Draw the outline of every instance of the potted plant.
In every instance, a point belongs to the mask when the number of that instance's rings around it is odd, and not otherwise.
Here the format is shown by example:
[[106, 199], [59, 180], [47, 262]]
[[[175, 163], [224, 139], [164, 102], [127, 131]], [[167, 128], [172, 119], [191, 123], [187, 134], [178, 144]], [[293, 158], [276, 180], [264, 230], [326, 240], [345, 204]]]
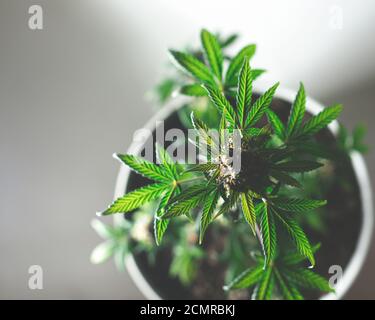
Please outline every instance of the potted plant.
[[[115, 201], [99, 215], [117, 214], [114, 225], [110, 227], [95, 219], [93, 226], [106, 241], [93, 251], [92, 262], [101, 262], [113, 255], [119, 267], [123, 267], [124, 258], [136, 282], [148, 298], [262, 299], [294, 299], [339, 298], [344, 294], [358, 273], [367, 251], [372, 229], [372, 206], [370, 188], [364, 163], [358, 152], [364, 152], [363, 127], [358, 127], [351, 135], [335, 122], [342, 109], [341, 104], [325, 108], [307, 97], [302, 83], [297, 93], [280, 88], [278, 82], [266, 89], [252, 85], [263, 70], [250, 68], [249, 61], [255, 52], [255, 45], [248, 45], [232, 57], [227, 56], [226, 49], [235, 39], [235, 35], [224, 40], [203, 29], [201, 33], [202, 50], [191, 50], [187, 53], [170, 50], [173, 60], [185, 75], [165, 81], [158, 88], [160, 99], [164, 103], [178, 87], [179, 93], [190, 98], [172, 97], [166, 105], [145, 127], [150, 131], [131, 147], [127, 154], [116, 155], [123, 165], [118, 178]], [[178, 128], [166, 139], [159, 139], [158, 131], [169, 132]], [[336, 273], [334, 279], [327, 281], [331, 271]]]

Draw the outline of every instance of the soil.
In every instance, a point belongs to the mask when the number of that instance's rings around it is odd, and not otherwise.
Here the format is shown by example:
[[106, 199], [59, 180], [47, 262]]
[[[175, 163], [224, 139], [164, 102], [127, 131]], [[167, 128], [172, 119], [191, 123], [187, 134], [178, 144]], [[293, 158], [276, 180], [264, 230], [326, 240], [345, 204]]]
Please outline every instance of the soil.
[[[307, 225], [304, 229], [312, 243], [321, 243], [321, 248], [316, 254], [317, 265], [313, 270], [327, 278], [329, 277], [328, 269], [333, 265], [340, 265], [344, 271], [355, 249], [359, 237], [362, 215], [362, 208], [359, 193], [359, 187], [350, 160], [341, 160], [335, 162], [331, 172], [334, 178], [324, 198], [329, 202], [324, 219], [327, 226], [327, 232], [323, 233], [317, 231]], [[226, 265], [221, 262], [212, 263], [209, 259], [205, 259], [199, 269], [196, 280], [190, 287], [184, 287], [177, 279], [169, 277], [169, 269], [172, 256], [171, 250], [166, 249], [157, 253], [155, 264], [150, 264], [145, 253], [136, 254], [134, 258], [140, 270], [153, 289], [164, 299], [228, 299], [222, 289], [225, 275]], [[291, 104], [279, 99], [273, 99], [272, 108], [285, 123], [287, 120]], [[222, 249], [222, 244], [228, 238], [226, 234], [222, 234], [222, 241], [213, 241], [209, 229], [204, 243], [205, 249], [219, 253]], [[130, 175], [126, 193], [149, 182], [148, 180], [132, 172]], [[319, 132], [318, 140], [331, 148], [337, 144], [330, 130], [326, 129]], [[183, 128], [176, 112], [165, 121], [165, 130], [172, 128]], [[304, 292], [305, 299], [317, 299], [322, 294], [318, 293]], [[231, 295], [232, 298], [248, 298], [247, 294], [239, 293]]]

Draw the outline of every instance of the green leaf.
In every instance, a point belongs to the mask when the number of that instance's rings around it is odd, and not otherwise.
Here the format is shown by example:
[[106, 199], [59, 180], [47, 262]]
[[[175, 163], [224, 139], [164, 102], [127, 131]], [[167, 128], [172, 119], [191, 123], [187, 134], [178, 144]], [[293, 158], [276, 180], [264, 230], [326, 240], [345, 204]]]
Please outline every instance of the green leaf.
[[268, 109], [266, 112], [266, 113], [268, 120], [269, 124], [270, 123], [275, 134], [282, 140], [285, 138], [285, 127], [281, 120], [272, 110]]
[[247, 113], [251, 103], [252, 93], [252, 80], [250, 70], [249, 61], [245, 57], [239, 76], [239, 81], [236, 99], [237, 101], [237, 113], [240, 126], [242, 129], [244, 122], [244, 117]]
[[192, 55], [172, 50], [170, 52], [174, 59], [183, 70], [192, 76], [204, 83], [209, 83], [213, 85], [216, 84], [209, 69], [200, 61]]
[[192, 124], [194, 128], [197, 132], [199, 140], [198, 147], [206, 145], [210, 147], [207, 151], [209, 152], [207, 153], [215, 152], [217, 155], [219, 151], [218, 148], [218, 141], [216, 141], [218, 137], [217, 138], [212, 130], [210, 133], [210, 130], [207, 125], [203, 121], [196, 117], [195, 116], [193, 112], [191, 114], [191, 118]]
[[298, 252], [309, 260], [312, 266], [316, 265], [315, 264], [315, 260], [311, 245], [310, 244], [304, 232], [295, 220], [292, 219], [287, 217], [283, 217], [273, 210], [275, 214], [283, 224], [294, 241], [296, 245]]
[[157, 245], [160, 245], [161, 242], [164, 234], [167, 228], [169, 223], [169, 219], [161, 219], [165, 212], [165, 209], [171, 198], [175, 192], [177, 188], [172, 188], [167, 192], [165, 193], [160, 202], [154, 218], [154, 232], [155, 240]]
[[205, 201], [201, 218], [200, 223], [200, 227], [199, 244], [201, 244], [203, 240], [204, 234], [208, 226], [211, 222], [212, 220], [212, 216], [217, 204], [219, 198], [219, 194], [218, 190], [214, 190], [212, 193], [208, 193], [205, 197]]
[[275, 282], [273, 271], [272, 267], [268, 267], [264, 272], [263, 276], [256, 289], [254, 294], [255, 300], [270, 300], [272, 297], [273, 290]]
[[301, 136], [312, 135], [316, 133], [327, 126], [330, 123], [338, 117], [342, 110], [342, 105], [335, 105], [330, 107], [326, 108], [317, 115], [309, 119], [305, 124], [298, 134], [298, 136]]
[[266, 203], [262, 202], [262, 203], [258, 204], [256, 208], [257, 214], [260, 218], [260, 226], [262, 238], [262, 245], [264, 253], [265, 259], [265, 263], [268, 264], [271, 262], [275, 255], [276, 251], [276, 233], [274, 220], [273, 216]]
[[172, 180], [170, 174], [162, 167], [138, 157], [133, 155], [126, 155], [118, 154], [115, 156], [123, 162], [123, 163], [127, 165], [138, 173], [142, 175], [147, 178], [161, 182], [167, 182]]
[[205, 197], [207, 190], [207, 184], [197, 184], [199, 185], [194, 185], [186, 189], [178, 195], [172, 198], [162, 218], [166, 219], [183, 215], [189, 216], [190, 211], [200, 205], [203, 201]]
[[267, 110], [269, 107], [271, 103], [276, 90], [280, 83], [276, 83], [276, 84], [266, 91], [263, 95], [258, 98], [251, 108], [249, 113], [247, 116], [245, 124], [247, 128], [248, 127], [255, 125], [257, 122], [263, 115]]
[[220, 112], [221, 114], [225, 114], [227, 122], [233, 127], [235, 127], [235, 124], [236, 114], [233, 108], [230, 103], [223, 94], [223, 93], [216, 88], [208, 85], [204, 85], [204, 87], [207, 91], [211, 101], [217, 108]]
[[210, 65], [212, 71], [221, 82], [222, 76], [223, 57], [220, 45], [215, 36], [211, 34], [211, 33], [204, 29], [201, 32], [201, 39], [202, 45], [204, 49], [206, 58], [208, 61]]
[[235, 207], [240, 196], [239, 193], [235, 192], [232, 192], [228, 198], [229, 199], [226, 199], [224, 203], [214, 217], [214, 219], [218, 218], [220, 215], [225, 214], [231, 210]]
[[104, 239], [110, 239], [116, 236], [116, 232], [114, 228], [110, 226], [105, 224], [99, 220], [98, 219], [94, 219], [91, 223], [92, 228], [96, 231], [99, 236]]
[[207, 96], [207, 93], [205, 89], [199, 84], [189, 84], [191, 85], [187, 85], [183, 86], [180, 90], [180, 93], [185, 95], [190, 96], [198, 97]]
[[[290, 266], [298, 264], [305, 260], [305, 257], [298, 252], [294, 251], [290, 251], [292, 252], [288, 252], [282, 256], [282, 263], [287, 266]], [[315, 254], [319, 249], [321, 245], [320, 242], [312, 247], [312, 252]]]
[[293, 160], [295, 161], [290, 161], [279, 163], [273, 166], [273, 168], [279, 170], [289, 172], [299, 173], [312, 171], [317, 169], [324, 165], [322, 164], [314, 161], [302, 160]]
[[326, 205], [327, 201], [325, 200], [300, 199], [296, 198], [277, 198], [273, 200], [272, 199], [273, 206], [274, 205], [280, 209], [287, 211], [294, 212], [298, 212], [302, 213], [307, 211], [311, 211], [316, 209], [322, 206]]
[[238, 75], [244, 60], [246, 56], [248, 60], [253, 56], [256, 50], [256, 46], [253, 44], [247, 46], [240, 50], [240, 51], [231, 61], [226, 74], [225, 80], [225, 84], [228, 86], [237, 85]]
[[162, 195], [166, 191], [172, 186], [156, 183], [155, 184], [151, 184], [128, 193], [122, 197], [121, 197], [116, 200], [110, 205], [108, 209], [107, 209], [98, 215], [108, 215], [116, 213], [124, 213], [129, 212], [140, 207], [144, 204], [151, 201], [156, 199]]
[[300, 182], [291, 176], [283, 172], [279, 171], [271, 170], [270, 173], [270, 175], [279, 181], [279, 182], [284, 184], [287, 185], [299, 188], [302, 188], [302, 185], [299, 183]]
[[335, 290], [330, 287], [328, 281], [324, 278], [310, 270], [301, 268], [299, 269], [289, 269], [284, 271], [285, 274], [287, 274], [288, 280], [293, 283], [302, 287], [310, 289], [316, 289], [325, 292], [334, 292]]
[[237, 277], [229, 284], [223, 288], [226, 292], [227, 291], [234, 289], [241, 289], [248, 288], [256, 284], [262, 278], [264, 271], [263, 266], [259, 265], [256, 266], [251, 268], [249, 268], [242, 273]]
[[243, 214], [246, 220], [250, 226], [253, 233], [255, 236], [256, 215], [252, 197], [250, 193], [241, 193], [241, 201]]
[[286, 279], [285, 280], [283, 276], [275, 267], [274, 271], [278, 284], [279, 287], [283, 296], [286, 300], [303, 300], [303, 297], [295, 286]]
[[173, 161], [171, 157], [165, 149], [157, 143], [155, 143], [156, 152], [157, 160], [160, 164], [162, 164], [166, 171], [172, 179], [172, 180], [176, 180], [178, 177], [177, 167], [175, 163]]
[[223, 40], [219, 39], [220, 40], [220, 44], [221, 48], [225, 48], [229, 46], [237, 40], [238, 36], [238, 34], [233, 34], [229, 36], [224, 39]]
[[298, 131], [302, 123], [303, 118], [305, 113], [306, 105], [306, 99], [305, 90], [303, 85], [301, 82], [300, 87], [295, 100], [291, 108], [291, 110], [288, 121], [287, 130], [287, 136], [293, 136], [294, 133]]

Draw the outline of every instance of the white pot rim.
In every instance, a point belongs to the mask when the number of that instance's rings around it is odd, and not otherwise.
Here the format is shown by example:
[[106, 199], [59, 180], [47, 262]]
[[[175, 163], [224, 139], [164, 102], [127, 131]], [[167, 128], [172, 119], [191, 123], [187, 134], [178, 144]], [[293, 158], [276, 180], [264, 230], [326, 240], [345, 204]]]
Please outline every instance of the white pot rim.
[[[371, 185], [367, 168], [362, 155], [354, 151], [351, 155], [351, 160], [359, 186], [360, 193], [360, 197], [362, 204], [362, 221], [360, 233], [355, 250], [350, 259], [348, 264], [345, 269], [342, 277], [335, 288], [336, 292], [327, 294], [322, 296], [320, 300], [332, 300], [341, 299], [346, 293], [358, 275], [363, 265], [371, 244], [373, 225], [373, 206]], [[128, 255], [125, 261], [126, 267], [137, 287], [146, 298], [152, 300], [158, 300], [162, 299], [149, 284], [140, 271], [134, 259], [134, 255]], [[165, 120], [167, 117], [180, 108], [186, 102], [190, 99], [186, 97], [179, 96], [174, 98], [151, 118], [143, 128], [154, 131], [157, 121]], [[122, 164], [116, 182], [114, 198], [116, 199], [124, 195], [127, 186], [130, 169]], [[275, 97], [286, 101], [292, 103], [296, 95], [296, 91], [281, 87], [279, 87], [276, 92]], [[312, 113], [316, 114], [324, 108], [322, 104], [307, 96], [306, 101], [306, 110]], [[133, 154], [139, 154], [143, 146], [138, 143], [133, 142], [128, 149], [126, 153]], [[254, 86], [254, 92], [263, 93], [271, 86], [266, 84], [258, 84]], [[334, 121], [328, 126], [335, 135], [338, 131], [338, 122]], [[113, 220], [123, 219], [122, 215], [115, 215]]]

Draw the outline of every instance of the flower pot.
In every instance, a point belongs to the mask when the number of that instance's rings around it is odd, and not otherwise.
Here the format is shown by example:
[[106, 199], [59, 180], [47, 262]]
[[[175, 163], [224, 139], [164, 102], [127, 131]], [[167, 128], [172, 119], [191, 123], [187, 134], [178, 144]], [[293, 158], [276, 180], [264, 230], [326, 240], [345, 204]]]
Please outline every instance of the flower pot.
[[[341, 299], [352, 285], [361, 269], [366, 257], [371, 241], [373, 225], [373, 213], [372, 194], [371, 187], [367, 170], [363, 157], [358, 153], [351, 153], [350, 160], [354, 178], [356, 181], [358, 193], [358, 200], [361, 204], [359, 212], [351, 212], [350, 221], [346, 221], [346, 228], [358, 228], [352, 232], [353, 237], [351, 252], [346, 253], [345, 264], [342, 275], [335, 287], [336, 293], [323, 295], [319, 299]], [[126, 266], [128, 271], [138, 288], [147, 299], [160, 299], [165, 297], [160, 292], [160, 288], [154, 287], [150, 284], [149, 278], [147, 274], [142, 273], [139, 262], [135, 256], [131, 255], [126, 258]], [[144, 128], [154, 131], [156, 127], [156, 123], [167, 119], [177, 111], [189, 99], [184, 97], [176, 97], [170, 101], [168, 105], [164, 107], [152, 118], [148, 122]], [[115, 191], [115, 198], [122, 197], [127, 190], [129, 182], [130, 172], [128, 167], [122, 165], [117, 179]], [[275, 98], [290, 105], [294, 100], [297, 92], [283, 88], [279, 88], [276, 92]], [[316, 114], [322, 110], [323, 106], [311, 98], [307, 98], [306, 109], [311, 114]], [[133, 154], [139, 154], [143, 148], [142, 144], [133, 142], [127, 152]], [[336, 135], [338, 131], [338, 122], [333, 122], [329, 127], [332, 134]], [[254, 91], [258, 93], [263, 93], [267, 87], [261, 86], [255, 86]], [[342, 230], [330, 230], [332, 235], [336, 236]], [[123, 219], [123, 216], [117, 214], [114, 219]], [[337, 245], [337, 250], [342, 249]], [[328, 276], [328, 269], [325, 274]], [[334, 244], [330, 247], [335, 248]]]

